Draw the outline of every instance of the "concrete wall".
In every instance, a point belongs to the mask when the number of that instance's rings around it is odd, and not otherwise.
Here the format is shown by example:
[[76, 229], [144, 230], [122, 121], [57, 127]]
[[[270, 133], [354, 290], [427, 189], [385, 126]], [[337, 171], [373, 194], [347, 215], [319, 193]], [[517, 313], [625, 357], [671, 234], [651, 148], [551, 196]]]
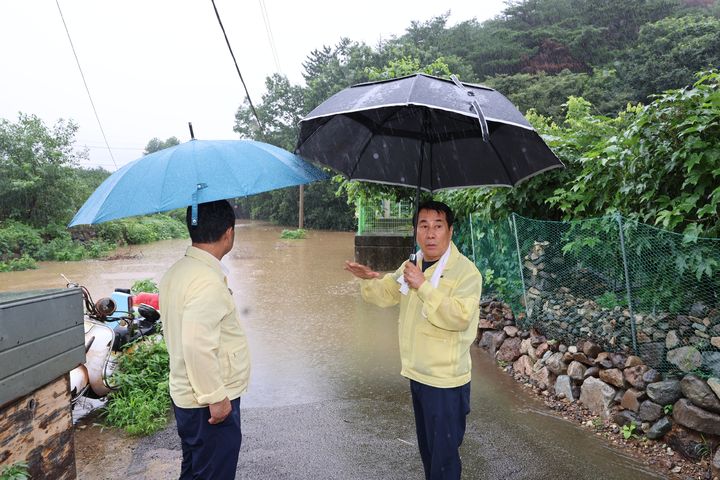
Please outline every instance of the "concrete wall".
[[414, 250], [414, 242], [412, 237], [373, 235], [355, 235], [355, 258], [356, 262], [366, 265], [377, 271], [395, 271], [400, 265]]

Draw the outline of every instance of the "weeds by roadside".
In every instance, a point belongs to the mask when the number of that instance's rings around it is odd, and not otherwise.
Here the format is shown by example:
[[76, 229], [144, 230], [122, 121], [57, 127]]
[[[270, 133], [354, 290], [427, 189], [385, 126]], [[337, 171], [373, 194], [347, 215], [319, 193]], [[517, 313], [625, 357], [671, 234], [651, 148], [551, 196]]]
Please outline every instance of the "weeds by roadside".
[[25, 462], [17, 462], [10, 465], [4, 466], [0, 472], [0, 480], [26, 480], [31, 478], [28, 470], [30, 466]]
[[117, 369], [113, 376], [113, 380], [120, 388], [110, 394], [108, 403], [102, 411], [108, 425], [120, 428], [132, 435], [149, 435], [167, 426], [168, 414], [171, 404], [168, 387], [169, 359], [165, 343], [161, 336], [157, 335], [150, 339], [144, 340], [130, 347], [120, 359]]

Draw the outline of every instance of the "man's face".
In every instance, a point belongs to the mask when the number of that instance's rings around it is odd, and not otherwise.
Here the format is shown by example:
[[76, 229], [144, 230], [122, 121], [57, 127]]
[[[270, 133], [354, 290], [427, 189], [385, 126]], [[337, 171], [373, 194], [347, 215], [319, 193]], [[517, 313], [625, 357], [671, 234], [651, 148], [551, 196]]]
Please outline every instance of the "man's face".
[[449, 246], [452, 236], [452, 227], [448, 227], [448, 225], [445, 213], [432, 210], [423, 209], [419, 212], [418, 216], [416, 240], [422, 251], [424, 260], [429, 261], [436, 261], [443, 255]]

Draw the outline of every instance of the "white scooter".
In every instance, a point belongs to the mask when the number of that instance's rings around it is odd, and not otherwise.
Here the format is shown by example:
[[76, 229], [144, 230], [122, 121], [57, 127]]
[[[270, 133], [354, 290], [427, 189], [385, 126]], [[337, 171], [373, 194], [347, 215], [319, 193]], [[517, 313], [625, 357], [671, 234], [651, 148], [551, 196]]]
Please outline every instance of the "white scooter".
[[[83, 397], [96, 399], [104, 397], [119, 386], [112, 383], [112, 374], [125, 348], [137, 340], [154, 333], [158, 330], [159, 312], [153, 306], [143, 303], [134, 308], [132, 295], [129, 290], [117, 289], [112, 295], [93, 302], [89, 292], [85, 287], [68, 281], [68, 287], [78, 287], [82, 289], [85, 305], [85, 315], [84, 322], [86, 361], [70, 372], [71, 400], [73, 404]], [[144, 298], [151, 297], [157, 294], [144, 294]]]

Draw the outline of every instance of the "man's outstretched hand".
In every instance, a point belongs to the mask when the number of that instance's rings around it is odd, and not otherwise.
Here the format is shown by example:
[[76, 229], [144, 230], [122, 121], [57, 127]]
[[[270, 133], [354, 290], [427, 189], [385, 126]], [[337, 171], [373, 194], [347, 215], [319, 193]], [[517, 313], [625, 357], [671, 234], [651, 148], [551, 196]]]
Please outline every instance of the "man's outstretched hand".
[[344, 269], [348, 271], [358, 278], [365, 279], [371, 279], [380, 277], [380, 273], [374, 271], [367, 266], [358, 263], [347, 261], [345, 261]]

